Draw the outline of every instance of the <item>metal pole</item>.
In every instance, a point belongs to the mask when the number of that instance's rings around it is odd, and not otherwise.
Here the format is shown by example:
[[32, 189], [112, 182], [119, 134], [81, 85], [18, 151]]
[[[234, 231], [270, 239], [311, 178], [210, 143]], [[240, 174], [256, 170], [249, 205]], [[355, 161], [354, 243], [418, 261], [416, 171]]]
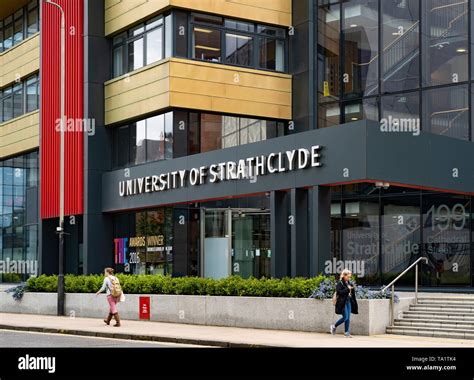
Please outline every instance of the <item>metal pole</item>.
[[61, 14], [61, 54], [60, 61], [61, 79], [60, 83], [61, 87], [60, 92], [60, 171], [60, 184], [59, 217], [59, 225], [57, 228], [57, 232], [59, 235], [59, 245], [58, 280], [57, 315], [62, 316], [65, 312], [65, 297], [64, 274], [64, 255], [65, 257], [64, 237], [65, 233], [64, 228], [64, 204], [65, 190], [64, 185], [65, 181], [64, 177], [65, 159], [65, 126], [66, 122], [65, 109], [65, 62], [65, 35], [66, 31], [65, 22], [65, 13], [63, 9], [59, 4], [55, 3], [50, 0], [46, 0], [46, 3], [50, 4], [58, 8]]
[[394, 300], [395, 294], [395, 287], [396, 286], [392, 285], [391, 292], [391, 326], [395, 325], [394, 324], [394, 315], [395, 311], [394, 308], [395, 298]]
[[60, 144], [60, 199], [59, 234], [59, 262], [58, 285], [58, 315], [65, 315], [65, 297], [64, 274], [64, 258], [65, 254], [64, 239], [64, 224], [65, 182], [65, 125], [66, 121], [65, 112], [65, 36], [65, 16], [64, 11], [61, 11], [61, 121]]
[[415, 268], [415, 304], [418, 304], [418, 284], [419, 280], [418, 277], [418, 263]]

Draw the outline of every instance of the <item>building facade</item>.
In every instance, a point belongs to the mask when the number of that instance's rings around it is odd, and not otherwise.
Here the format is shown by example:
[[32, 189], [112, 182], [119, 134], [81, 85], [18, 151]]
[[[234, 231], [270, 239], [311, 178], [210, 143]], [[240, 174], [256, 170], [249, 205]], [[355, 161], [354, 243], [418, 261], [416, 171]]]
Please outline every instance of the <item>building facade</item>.
[[[231, 275], [246, 277], [293, 277], [335, 273], [350, 266], [362, 283], [377, 287], [387, 283], [418, 258], [427, 256], [429, 263], [421, 268], [421, 282], [424, 287], [467, 290], [473, 287], [474, 250], [473, 239], [474, 152], [472, 124], [472, 92], [474, 67], [471, 58], [473, 1], [467, 0], [262, 0], [257, 2], [214, 0], [58, 0], [66, 15], [66, 126], [65, 131], [66, 273], [98, 273], [106, 266], [113, 266], [120, 272], [221, 278]], [[38, 273], [58, 273], [58, 249], [60, 109], [60, 15], [57, 8], [44, 2], [6, 0], [0, 7], [0, 260], [39, 260]], [[3, 282], [26, 278], [4, 273]], [[413, 285], [413, 278], [406, 278], [405, 285]]]

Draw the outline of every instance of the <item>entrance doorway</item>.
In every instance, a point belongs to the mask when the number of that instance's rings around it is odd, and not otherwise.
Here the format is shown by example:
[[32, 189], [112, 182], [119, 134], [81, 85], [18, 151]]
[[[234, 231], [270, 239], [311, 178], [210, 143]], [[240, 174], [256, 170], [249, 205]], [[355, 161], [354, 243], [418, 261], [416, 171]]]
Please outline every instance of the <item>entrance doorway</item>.
[[258, 209], [201, 209], [201, 240], [202, 244], [201, 251], [201, 273], [204, 278], [224, 278], [234, 274], [244, 278], [255, 277], [270, 277], [271, 273], [270, 222], [270, 211]]

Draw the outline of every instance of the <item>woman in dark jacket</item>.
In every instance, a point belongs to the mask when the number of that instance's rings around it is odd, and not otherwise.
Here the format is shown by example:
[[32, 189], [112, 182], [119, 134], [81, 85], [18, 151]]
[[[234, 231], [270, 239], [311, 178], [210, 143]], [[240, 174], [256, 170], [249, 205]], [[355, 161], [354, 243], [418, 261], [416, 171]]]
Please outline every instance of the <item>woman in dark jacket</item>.
[[331, 334], [335, 335], [337, 327], [343, 323], [345, 324], [345, 332], [344, 336], [351, 339], [350, 330], [350, 318], [351, 314], [358, 314], [358, 306], [356, 298], [355, 289], [354, 284], [350, 281], [352, 274], [350, 270], [346, 269], [342, 271], [339, 281], [336, 286], [336, 298], [335, 313], [342, 316], [335, 324], [330, 326], [330, 330]]

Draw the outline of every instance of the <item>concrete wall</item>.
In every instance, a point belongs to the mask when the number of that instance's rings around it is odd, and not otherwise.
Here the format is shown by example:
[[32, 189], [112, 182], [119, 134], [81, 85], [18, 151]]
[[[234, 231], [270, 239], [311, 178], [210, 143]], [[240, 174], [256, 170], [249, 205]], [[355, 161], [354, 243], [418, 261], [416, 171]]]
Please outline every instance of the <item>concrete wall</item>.
[[[334, 314], [334, 307], [331, 300], [324, 301], [307, 299], [235, 297], [189, 296], [158, 295], [151, 295], [151, 321], [202, 325], [314, 332], [328, 332], [329, 325], [340, 317]], [[351, 332], [356, 335], [365, 335], [384, 334], [390, 319], [390, 300], [359, 300], [359, 315], [353, 316]], [[21, 302], [14, 301], [10, 294], [0, 293], [0, 312], [13, 313], [56, 315], [56, 295], [51, 293], [26, 293]], [[66, 314], [80, 317], [103, 318], [107, 313], [108, 306], [104, 294], [98, 297], [90, 294], [66, 294]], [[126, 301], [118, 306], [123, 320], [139, 320], [139, 295], [126, 295]], [[406, 310], [414, 298], [406, 296], [395, 307], [396, 316], [401, 310]], [[343, 333], [341, 327], [339, 333]]]

